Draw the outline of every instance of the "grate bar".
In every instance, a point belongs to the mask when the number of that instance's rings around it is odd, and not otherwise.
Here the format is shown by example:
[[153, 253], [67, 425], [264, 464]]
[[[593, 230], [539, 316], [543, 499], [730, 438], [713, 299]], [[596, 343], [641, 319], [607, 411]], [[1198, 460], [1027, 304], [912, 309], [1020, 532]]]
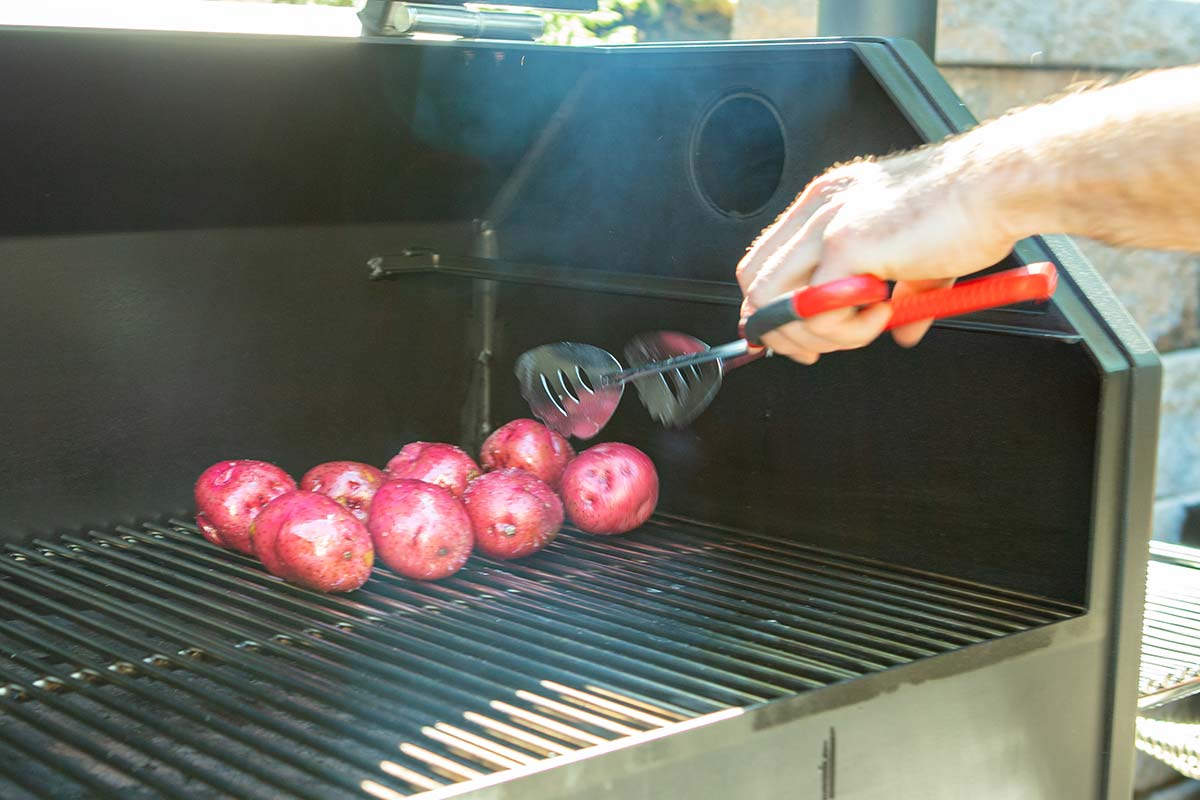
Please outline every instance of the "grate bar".
[[[981, 624], [957, 618], [941, 609], [938, 613], [914, 612], [893, 602], [890, 595], [888, 602], [875, 601], [858, 590], [862, 575], [827, 569], [779, 568], [776, 561], [761, 558], [755, 549], [752, 558], [740, 557], [734, 553], [727, 553], [725, 545], [697, 546], [670, 540], [671, 545], [639, 542], [628, 545], [628, 557], [654, 558], [661, 560], [664, 555], [678, 555], [681, 551], [689, 556], [687, 562], [669, 563], [668, 568], [699, 579], [717, 572], [724, 581], [737, 588], [747, 585], [763, 586], [758, 591], [786, 602], [796, 586], [802, 586], [836, 610], [846, 609], [865, 620], [878, 621], [881, 626], [896, 632], [907, 632], [936, 647], [975, 642], [1010, 629], [1010, 625]], [[1034, 616], [1021, 622], [1040, 622], [1045, 616]]]
[[[703, 622], [703, 630], [719, 644], [736, 631], [739, 624], [743, 626], [743, 638], [748, 640], [740, 646], [744, 658], [788, 663], [814, 687], [825, 685], [832, 679], [856, 677], [874, 665], [847, 658], [834, 651], [804, 642], [796, 643], [783, 638], [777, 629], [773, 634], [757, 631], [761, 619], [709, 612], [677, 611], [674, 606], [661, 602], [638, 599], [637, 603], [628, 602], [628, 583], [613, 580], [607, 589], [594, 589], [570, 585], [564, 593], [558, 585], [546, 585], [532, 578], [523, 566], [508, 565], [505, 572], [493, 577], [483, 575], [467, 586], [502, 592], [514, 588], [533, 599], [513, 601], [513, 605], [523, 608], [545, 607], [542, 601], [553, 598], [558, 606], [592, 615], [620, 610], [624, 628], [655, 636], [688, 638], [688, 628], [673, 628], [663, 624], [667, 621]], [[579, 594], [596, 595], [600, 602], [579, 598]], [[793, 643], [802, 654], [794, 654], [790, 647]], [[576, 577], [564, 573], [563, 578]]]
[[[483, 639], [497, 639], [502, 644], [516, 645], [529, 650], [530, 641], [528, 637], [519, 638], [498, 636], [486, 628], [470, 627], [461, 636], [448, 629], [462, 630], [455, 620], [443, 618], [438, 626], [429, 625], [424, 621], [407, 616], [400, 625], [379, 617], [377, 626], [385, 631], [372, 631], [371, 636], [391, 646], [399, 646], [406, 651], [417, 648], [428, 650], [432, 644], [449, 639], [449, 643], [438, 651], [437, 658], [423, 660], [438, 672], [448, 663], [462, 662], [468, 666], [478, 666], [480, 656], [463, 657], [463, 648], [478, 649]], [[547, 672], [544, 662], [535, 662], [514, 656], [494, 645], [492, 650], [510, 662], [515, 662], [516, 669], [509, 669], [494, 661], [490, 669], [498, 674], [504, 673], [519, 682], [528, 680], [529, 670], [535, 667], [543, 674]], [[396, 603], [377, 600], [372, 609], [380, 613], [409, 614], [418, 610], [447, 610], [460, 613], [461, 607], [444, 603], [431, 607], [428, 600], [402, 604], [396, 609]], [[546, 657], [546, 662], [563, 661], [564, 655], [553, 649], [540, 649], [535, 646], [533, 650]], [[647, 681], [650, 690], [662, 693], [679, 693], [668, 685]], [[725, 706], [704, 698], [701, 710], [714, 710]], [[559, 636], [550, 643], [555, 646], [561, 646], [569, 640]], [[617, 677], [629, 682], [631, 673], [617, 673]], [[587, 663], [579, 658], [572, 658], [570, 666]], [[412, 636], [412, 628], [419, 628], [422, 638]], [[396, 650], [389, 650], [385, 657], [397, 658]], [[712, 686], [701, 680], [700, 685], [712, 692]], [[758, 697], [757, 696], [734, 696], [734, 700]], [[377, 581], [384, 581], [387, 576], [379, 576]], [[399, 626], [400, 630], [392, 632], [392, 628]]]
[[[854, 604], [871, 605], [878, 609], [889, 609], [894, 613], [907, 612], [921, 619], [931, 619], [944, 624], [950, 624], [957, 620], [964, 628], [985, 635], [996, 635], [1040, 623], [1046, 616], [1012, 612], [997, 613], [996, 606], [980, 600], [964, 600], [931, 585], [923, 586], [914, 582], [882, 579], [864, 570], [848, 570], [826, 560], [780, 558], [756, 560], [742, 559], [740, 564], [753, 563], [754, 569], [749, 575], [762, 579], [766, 585], [774, 585], [777, 577], [785, 583], [801, 574], [813, 585], [836, 592]], [[727, 545], [715, 545], [712, 551], [700, 551], [699, 559], [722, 560], [726, 565], [739, 563], [738, 559], [730, 559], [724, 556], [731, 548]], [[772, 552], [752, 542], [747, 544], [747, 550], [753, 553]], [[746, 575], [747, 570], [735, 566], [733, 574]], [[666, 538], [677, 543], [680, 537], [670, 534]]]
[[452, 752], [461, 751], [478, 761], [499, 769], [505, 769], [518, 767], [535, 762], [535, 760], [519, 754], [517, 759], [507, 757], [496, 752], [495, 746], [479, 745], [475, 740], [482, 740], [478, 737], [461, 730], [456, 734], [451, 732], [452, 726], [443, 727], [427, 727], [422, 730], [423, 735], [446, 745]]
[[[4, 744], [4, 748], [0, 748], [0, 764], [14, 764], [22, 758], [25, 764], [34, 763], [49, 771], [54, 771], [55, 754], [45, 754], [45, 748], [37, 748], [27, 739], [18, 737], [4, 726], [0, 724], [0, 739]], [[59, 800], [59, 793], [46, 785], [45, 781], [39, 782], [36, 777], [25, 772], [11, 771], [0, 779], [0, 796], [8, 796], [8, 792], [15, 788], [23, 789], [29, 797], [45, 800]], [[75, 793], [82, 787], [72, 782], [64, 791]]]
[[[54, 723], [45, 717], [27, 719], [52, 737], [68, 742], [75, 748], [107, 762], [109, 766], [162, 791], [171, 791], [173, 783], [160, 777], [155, 769], [143, 766], [129, 757], [114, 751], [87, 734], [89, 728], [98, 731], [127, 749], [158, 760], [180, 773], [209, 786], [232, 793], [244, 791], [244, 784], [230, 779], [227, 773], [202, 768], [186, 754], [163, 744], [160, 739], [131, 736], [128, 728], [73, 705], [53, 691], [34, 687], [26, 689], [34, 699], [72, 721], [73, 725]], [[92, 693], [89, 698], [128, 718], [168, 734], [155, 718], [134, 708], [121, 708], [99, 693]], [[87, 685], [69, 677], [47, 673], [56, 686], [79, 688]], [[231, 757], [228, 751], [209, 747], [201, 742], [193, 742], [190, 746], [206, 751], [223, 761]], [[10, 671], [0, 667], [0, 675], [6, 680], [14, 680]]]
[[565, 755], [574, 752], [575, 748], [566, 746], [562, 743], [516, 727], [502, 721], [474, 712], [466, 712], [463, 717], [483, 729], [501, 734], [504, 739], [529, 745], [534, 751], [540, 751], [544, 756]]
[[677, 515], [657, 514], [650, 524], [688, 540], [695, 547], [696, 537], [687, 535], [699, 525], [707, 531], [725, 535], [720, 537], [708, 536], [703, 547], [729, 549], [726, 536], [740, 543], [746, 543], [769, 555], [771, 562], [800, 566], [806, 564], [825, 564], [851, 574], [859, 574], [881, 578], [890, 583], [909, 586], [922, 595], [927, 591], [936, 592], [936, 596], [980, 603], [985, 610], [1012, 608], [1031, 613], [1033, 619], [1038, 619], [1048, 614], [1059, 619], [1077, 616], [1082, 609], [1074, 604], [903, 566], [886, 563], [860, 556], [831, 552], [791, 540], [783, 541], [770, 536], [709, 523], [702, 524]]
[[[564, 652], [543, 648], [532, 644], [529, 637], [538, 635], [530, 620], [513, 621], [513, 629], [528, 631], [528, 635], [515, 636], [474, 625], [462, 626], [449, 617], [442, 617], [436, 627], [421, 620], [418, 612], [443, 611], [461, 611], [456, 604], [431, 605], [428, 600], [420, 603], [403, 603], [382, 594], [371, 598], [370, 611], [392, 615], [405, 615], [402, 620], [374, 617], [369, 621], [396, 635], [408, 638], [407, 645], [412, 647], [411, 631], [418, 630], [424, 638], [416, 641], [416, 646], [427, 648], [445, 640], [450, 643], [438, 658], [461, 658], [462, 647], [476, 649], [484, 639], [498, 643], [488, 651], [514, 662], [520, 674], [526, 674], [531, 665], [536, 665], [540, 674], [546, 673], [546, 663], [564, 663], [568, 669], [581, 669], [594, 675], [597, 668], [596, 663]], [[758, 695], [726, 691], [717, 685], [697, 678], [691, 682], [705, 691], [704, 696], [680, 689], [678, 677], [668, 674], [666, 680], [676, 679], [676, 685], [665, 684], [652, 677], [644, 678], [638, 674], [649, 671], [651, 667], [638, 661], [626, 660], [630, 671], [614, 674], [624, 683], [634, 682], [643, 685], [646, 690], [665, 695], [684, 708], [691, 708], [690, 715], [727, 707], [727, 703], [761, 699]], [[521, 652], [534, 652], [547, 659], [544, 664], [513, 655], [511, 650], [499, 649], [502, 644]], [[587, 648], [602, 658], [608, 654], [601, 648]], [[579, 676], [564, 669], [561, 674], [568, 679]], [[381, 581], [387, 578], [382, 572], [375, 580]], [[266, 579], [281, 587], [275, 579]], [[258, 576], [262, 576], [261, 570], [254, 570]], [[455, 634], [450, 628], [464, 632]], [[572, 645], [578, 644], [568, 637]], [[337, 603], [339, 598], [329, 598]], [[374, 588], [383, 584], [373, 583]]]
[[1143, 623], [1142, 657], [1139, 684], [1139, 707], [1143, 709], [1155, 708], [1200, 692], [1200, 629], [1200, 575], [1194, 556], [1185, 548], [1171, 548], [1152, 542], [1151, 549], [1152, 559], [1148, 565], [1147, 595]]
[[651, 727], [660, 727], [671, 724], [674, 720], [641, 711], [627, 705], [623, 705], [594, 694], [589, 693], [560, 684], [545, 680], [540, 683], [547, 689], [586, 707], [602, 709], [616, 714], [620, 717], [641, 721]]
[[[808, 644], [830, 661], [843, 664], [862, 673], [906, 662], [912, 659], [847, 640], [836, 631], [832, 635], [816, 630], [823, 627], [828, 632], [829, 627], [797, 616], [782, 613], [774, 607], [761, 608], [757, 627], [772, 629], [779, 635], [785, 635]], [[747, 610], [743, 601], [716, 597], [681, 586], [670, 585], [671, 593], [657, 588], [656, 581], [649, 586], [656, 589], [652, 596], [663, 605], [705, 616], [719, 617], [735, 623], [745, 621]], [[603, 568], [597, 569], [593, 563], [559, 555], [559, 563], [572, 568], [580, 575], [595, 571], [605, 575], [604, 589], [615, 595], [632, 593], [636, 596], [648, 592], [645, 583], [638, 581], [647, 575], [625, 565], [620, 572]], [[621, 574], [630, 575], [628, 580], [616, 577]], [[522, 567], [514, 567], [512, 571], [520, 571]], [[813, 629], [805, 630], [806, 623]]]
[[[423, 691], [450, 702], [486, 706], [488, 694], [505, 689], [504, 685], [495, 681], [465, 674], [457, 677], [458, 685], [469, 684], [484, 693], [477, 695], [398, 667], [396, 663], [412, 663], [416, 660], [408, 654], [380, 647], [372, 642], [360, 642], [357, 650], [310, 635], [284, 639], [277, 623], [289, 616], [288, 612], [274, 612], [268, 623], [260, 623], [237, 610], [238, 605], [251, 614], [257, 610], [253, 603], [227, 595], [222, 602], [210, 601], [191, 592], [182, 591], [160, 581], [141, 579], [129, 571], [100, 563], [93, 565], [101, 572], [122, 577], [127, 583], [107, 582], [109, 586], [143, 585], [176, 602], [157, 601], [169, 609], [196, 607], [205, 614], [205, 619], [224, 619], [227, 623], [207, 625], [218, 631], [234, 632], [247, 638], [295, 642], [290, 646], [272, 645], [271, 654], [304, 663], [315, 673], [326, 674], [336, 679], [343, 675], [347, 666], [355, 667], [357, 676], [373, 673], [370, 683], [372, 691], [383, 697], [404, 698], [405, 694], [394, 691], [392, 680], [419, 683]], [[183, 575], [175, 578], [181, 585], [192, 586], [197, 582]], [[128, 554], [117, 552], [108, 555], [114, 559], [133, 560]], [[430, 659], [420, 659], [427, 666], [440, 666]], [[321, 654], [322, 659], [306, 651]], [[80, 545], [86, 550], [92, 550], [86, 545]]]
[[[165, 657], [170, 663], [187, 669], [234, 690], [253, 703], [266, 703], [276, 707], [286, 715], [280, 720], [256, 714], [252, 706], [233, 704], [227, 710], [256, 722], [283, 726], [287, 736], [301, 740], [360, 767], [374, 769], [378, 764], [358, 749], [344, 746], [337, 740], [314, 736], [289, 721], [293, 716], [319, 724], [324, 724], [340, 736], [353, 737], [356, 731], [354, 727], [323, 716], [305, 706], [247, 690], [242, 681], [183, 657], [169, 655]], [[106, 637], [138, 644], [137, 638], [117, 628], [96, 622], [37, 593], [0, 582], [0, 590], [9, 591], [48, 608], [86, 629], [90, 629]], [[45, 576], [31, 575], [29, 570], [23, 569], [17, 575], [61, 592], [62, 585], [45, 581]], [[210, 650], [236, 662], [245, 662], [246, 658], [239, 658], [238, 650], [218, 646]], [[171, 682], [171, 676], [163, 670], [145, 665], [138, 665], [138, 671], [149, 671], [160, 681]], [[124, 655], [114, 652], [116, 659], [128, 662], [137, 661], [137, 656]], [[13, 575], [13, 569], [0, 558], [0, 571]], [[84, 639], [85, 646], [100, 647], [93, 639]], [[220, 700], [218, 696], [207, 696], [206, 700], [218, 704]], [[101, 608], [110, 604], [93, 598]]]
[[[87, 693], [89, 699], [159, 732], [169, 739], [173, 734], [171, 727], [161, 717], [127, 704], [121, 704], [102, 692], [88, 692], [92, 684], [73, 675], [59, 676], [46, 664], [17, 651], [10, 658], [45, 676], [50, 676], [65, 688]], [[167, 705], [174, 712], [220, 731], [223, 735], [264, 750], [275, 756], [291, 756], [286, 752], [273, 752], [271, 745], [244, 734], [243, 730], [192, 706], [167, 701]], [[244, 789], [239, 784], [227, 781], [219, 773], [210, 777], [209, 773], [197, 770], [187, 758], [177, 759], [174, 753], [158, 746], [155, 740], [142, 740], [134, 743], [140, 746], [154, 745], [150, 752], [182, 772], [210, 785], [236, 793]], [[83, 725], [95, 724], [107, 734], [118, 740], [126, 740], [125, 729], [68, 707], [52, 693], [44, 690], [37, 690], [42, 702], [65, 711]], [[97, 664], [85, 668], [102, 681], [122, 688], [135, 695], [157, 699], [137, 682], [112, 669], [101, 672]], [[73, 660], [71, 654], [46, 641], [36, 641], [31, 637], [11, 628], [3, 632], [4, 637], [60, 655], [64, 661]], [[295, 782], [279, 778], [255, 762], [245, 764], [243, 768], [259, 780], [278, 789], [287, 789]], [[229, 747], [217, 747], [198, 739], [190, 745], [219, 760], [229, 760], [241, 754]], [[14, 683], [21, 680], [0, 665], [0, 676]], [[299, 795], [317, 800], [321, 795], [303, 789]], [[0, 609], [16, 611], [0, 600]]]
[[[62, 752], [61, 748], [38, 747], [29, 738], [15, 733], [6, 726], [0, 725], [0, 738], [11, 748], [21, 753], [28, 759], [38, 763], [56, 773], [67, 777], [72, 785], [60, 789], [57, 781], [52, 785], [33, 783], [33, 777], [4, 765], [5, 778], [48, 800], [57, 800], [60, 791], [76, 791], [75, 786], [88, 788], [99, 793], [109, 792], [112, 788], [93, 771], [86, 768], [82, 760]], [[7, 706], [0, 706], [5, 714], [12, 710]], [[17, 719], [25, 719], [18, 714]]]
[[[164, 792], [170, 792], [172, 783], [164, 779], [157, 770], [132, 761], [129, 756], [103, 745], [80, 728], [35, 712], [20, 701], [8, 701], [7, 713], [14, 715], [53, 740], [61, 741], [73, 749], [91, 756], [108, 768]], [[87, 725], [88, 719], [63, 703], [51, 693], [34, 688], [22, 687], [30, 699], [36, 699], [63, 715]], [[98, 728], [114, 738], [121, 738], [121, 732], [100, 716], [90, 720], [91, 726]], [[146, 747], [149, 754], [172, 757], [165, 747], [152, 743]]]
[[570, 718], [590, 725], [607, 730], [620, 736], [636, 735], [640, 730], [621, 723], [609, 720], [599, 715], [593, 714], [571, 705], [523, 690], [517, 690], [516, 695], [534, 705], [546, 710], [557, 712], [558, 716]]
[[[183, 607], [164, 601], [161, 597], [132, 587], [104, 574], [121, 575], [123, 571], [101, 562], [90, 562], [87, 569], [60, 561], [53, 565], [58, 572], [70, 575], [86, 583], [103, 587], [106, 595], [117, 592], [160, 610], [166, 617], [153, 617], [129, 604], [104, 603], [129, 620], [161, 635], [169, 636], [178, 630], [167, 621], [173, 616], [181, 617], [196, 627], [189, 632], [189, 638], [210, 652], [227, 659], [237, 659], [237, 645], [231, 645], [196, 630], [205, 628], [238, 634], [242, 645], [280, 657], [301, 660], [314, 670], [299, 678], [295, 672], [284, 673], [261, 666], [247, 659], [242, 660], [243, 665], [261, 678], [269, 678], [291, 691], [353, 710], [353, 705], [339, 695], [341, 688], [335, 679], [344, 673], [335, 663], [300, 653], [287, 646], [263, 637], [264, 641], [258, 641], [252, 628], [263, 630], [267, 627], [258, 624], [219, 626], [209, 620], [207, 613], [218, 609], [218, 603], [213, 603], [202, 608], [206, 616], [181, 614]], [[374, 708], [365, 708], [360, 713], [377, 721], [395, 724], [399, 721], [416, 725], [416, 717], [405, 709], [398, 712], [397, 717], [386, 715]], [[29, 548], [10, 546], [12, 551], [21, 553], [31, 560], [50, 567], [52, 559]], [[162, 584], [155, 584], [152, 588], [182, 599], [183, 595]], [[333, 679], [327, 682], [316, 677], [323, 674]], [[66, 550], [53, 550], [60, 556], [65, 556]]]
[[[456, 791], [453, 785], [666, 727], [712, 712], [767, 702], [1055, 621], [1070, 613], [1059, 604], [777, 541], [669, 519], [615, 540], [566, 532], [540, 555], [511, 564], [474, 558], [458, 576], [435, 583], [413, 582], [380, 568], [363, 589], [346, 596], [322, 596], [267, 576], [252, 558], [216, 548], [180, 519], [8, 545], [9, 558], [0, 558], [0, 615], [14, 623], [0, 632], [0, 646], [14, 650], [0, 674], [30, 701], [0, 700], [0, 748], [29, 755], [27, 769], [0, 762], [0, 776], [40, 797], [81, 790], [99, 795], [267, 795], [311, 798], [360, 793], [389, 798]], [[1159, 621], [1168, 631], [1193, 609], [1182, 604]], [[1163, 647], [1163, 665], [1178, 654], [1178, 644]], [[30, 746], [43, 740], [60, 743], [61, 750]]]
[[[785, 693], [824, 684], [796, 680], [785, 673], [734, 659], [681, 642], [676, 643], [674, 649], [679, 655], [662, 653], [653, 646], [666, 637], [658, 637], [646, 643], [632, 643], [620, 636], [621, 626], [592, 619], [587, 624], [590, 641], [596, 642], [598, 646], [587, 648], [622, 664], [632, 671], [647, 671], [666, 672], [670, 679], [688, 684], [706, 684], [724, 686], [727, 692], [739, 695], [742, 701], [756, 702]], [[452, 590], [433, 585], [416, 590], [393, 586], [384, 587], [387, 596], [412, 597], [451, 612], [456, 610], [454, 600], [444, 600], [436, 596]], [[528, 646], [536, 642], [552, 647], [578, 647], [576, 641], [564, 632], [551, 635], [531, 630], [524, 640]], [[503, 606], [527, 606], [516, 594], [522, 590], [509, 588], [503, 603], [494, 603], [489, 610], [495, 615], [517, 624], [520, 617]], [[544, 615], [553, 620], [553, 610]], [[740, 667], [741, 674], [731, 671]]]

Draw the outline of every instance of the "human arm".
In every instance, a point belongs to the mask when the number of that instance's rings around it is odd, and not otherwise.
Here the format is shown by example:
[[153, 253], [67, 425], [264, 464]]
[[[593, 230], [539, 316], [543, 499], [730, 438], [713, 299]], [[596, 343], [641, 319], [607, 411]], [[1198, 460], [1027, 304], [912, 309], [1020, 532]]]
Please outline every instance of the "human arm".
[[[1099, 239], [1116, 245], [1200, 250], [1200, 65], [1154, 72], [1108, 87], [1081, 92], [1012, 113], [940, 143], [880, 159], [864, 159], [835, 167], [813, 181], [781, 217], [759, 237], [737, 268], [748, 311], [802, 286], [867, 272], [897, 282], [897, 295], [939, 286], [1000, 261], [1020, 238], [1038, 233], [1065, 233]], [[803, 363], [813, 363], [821, 353], [865, 345], [879, 335], [889, 318], [886, 304], [860, 310], [841, 310], [789, 325], [763, 339], [768, 346]], [[928, 323], [916, 323], [894, 331], [898, 343], [913, 346], [928, 329]]]

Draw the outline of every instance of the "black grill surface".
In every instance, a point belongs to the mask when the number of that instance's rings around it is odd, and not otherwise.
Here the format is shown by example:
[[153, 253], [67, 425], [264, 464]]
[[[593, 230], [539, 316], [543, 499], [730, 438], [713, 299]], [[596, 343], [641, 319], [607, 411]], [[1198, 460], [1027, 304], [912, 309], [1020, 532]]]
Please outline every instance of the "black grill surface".
[[190, 522], [172, 520], [8, 546], [0, 571], [0, 797], [296, 796], [316, 799], [351, 791], [391, 799], [531, 764], [733, 707], [743, 707], [829, 685], [1075, 615], [1076, 607], [740, 532], [661, 516], [631, 536], [601, 539], [567, 531], [545, 551], [521, 562], [501, 563], [475, 558], [455, 578], [425, 585], [378, 569], [363, 591], [326, 597], [267, 576], [251, 559], [219, 549], [203, 540]]

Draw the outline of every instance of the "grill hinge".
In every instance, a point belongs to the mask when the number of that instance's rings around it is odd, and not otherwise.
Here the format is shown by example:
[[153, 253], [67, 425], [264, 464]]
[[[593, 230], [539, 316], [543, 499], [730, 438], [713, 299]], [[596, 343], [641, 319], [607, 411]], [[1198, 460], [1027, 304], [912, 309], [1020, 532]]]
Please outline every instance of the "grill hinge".
[[[447, 35], [473, 39], [533, 41], [544, 33], [545, 19], [538, 13], [522, 11], [480, 11], [466, 8], [463, 4], [454, 2], [432, 3], [395, 2], [391, 0], [370, 0], [358, 14], [365, 35], [409, 37], [419, 34]], [[532, 7], [542, 7], [541, 2], [523, 3]], [[568, 5], [572, 9], [587, 10]], [[590, 9], [596, 8], [593, 0]]]

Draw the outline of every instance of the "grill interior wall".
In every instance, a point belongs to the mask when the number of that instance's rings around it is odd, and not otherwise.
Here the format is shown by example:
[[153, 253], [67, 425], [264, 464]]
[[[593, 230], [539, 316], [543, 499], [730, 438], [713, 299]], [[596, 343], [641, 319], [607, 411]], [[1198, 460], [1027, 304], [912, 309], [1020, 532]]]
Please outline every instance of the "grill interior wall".
[[[208, 462], [233, 455], [272, 458], [294, 473], [335, 456], [380, 462], [410, 439], [470, 440], [463, 427], [469, 372], [470, 284], [454, 279], [418, 278], [387, 285], [364, 281], [366, 257], [419, 244], [451, 254], [470, 251], [469, 226], [490, 204], [576, 83], [591, 80], [579, 119], [640, 120], [636, 129], [599, 125], [576, 149], [549, 142], [546, 171], [574, 159], [572, 192], [557, 196], [540, 175], [526, 184], [499, 235], [502, 256], [725, 279], [741, 248], [811, 174], [836, 158], [915, 143], [912, 129], [849, 51], [833, 48], [777, 53], [752, 50], [704, 60], [692, 54], [570, 52], [534, 57], [515, 47], [499, 57], [490, 48], [371, 45], [340, 42], [11, 31], [2, 33], [0, 98], [23, 125], [0, 131], [5, 186], [27, 187], [24, 197], [0, 209], [0, 264], [14, 311], [0, 318], [1, 403], [0, 507], [5, 538], [187, 508], [191, 481]], [[803, 370], [775, 361], [731, 375], [714, 407], [690, 431], [659, 432], [629, 397], [608, 434], [643, 444], [661, 466], [664, 510], [1074, 602], [1084, 600], [1098, 379], [1083, 349], [1056, 341], [945, 330], [901, 358], [886, 343]], [[717, 72], [751, 84], [791, 115], [785, 187], [761, 214], [741, 219], [706, 216], [683, 175], [689, 130], [713, 94], [729, 89]], [[520, 350], [548, 339], [575, 338], [617, 350], [628, 335], [652, 327], [676, 327], [716, 343], [735, 331], [734, 310], [726, 307], [504, 286], [498, 302], [495, 419], [526, 415], [506, 370]], [[629, 191], [621, 169], [634, 151], [665, 166]], [[643, 112], [660, 95], [672, 98], [648, 126]], [[640, 225], [661, 218], [660, 236]]]

